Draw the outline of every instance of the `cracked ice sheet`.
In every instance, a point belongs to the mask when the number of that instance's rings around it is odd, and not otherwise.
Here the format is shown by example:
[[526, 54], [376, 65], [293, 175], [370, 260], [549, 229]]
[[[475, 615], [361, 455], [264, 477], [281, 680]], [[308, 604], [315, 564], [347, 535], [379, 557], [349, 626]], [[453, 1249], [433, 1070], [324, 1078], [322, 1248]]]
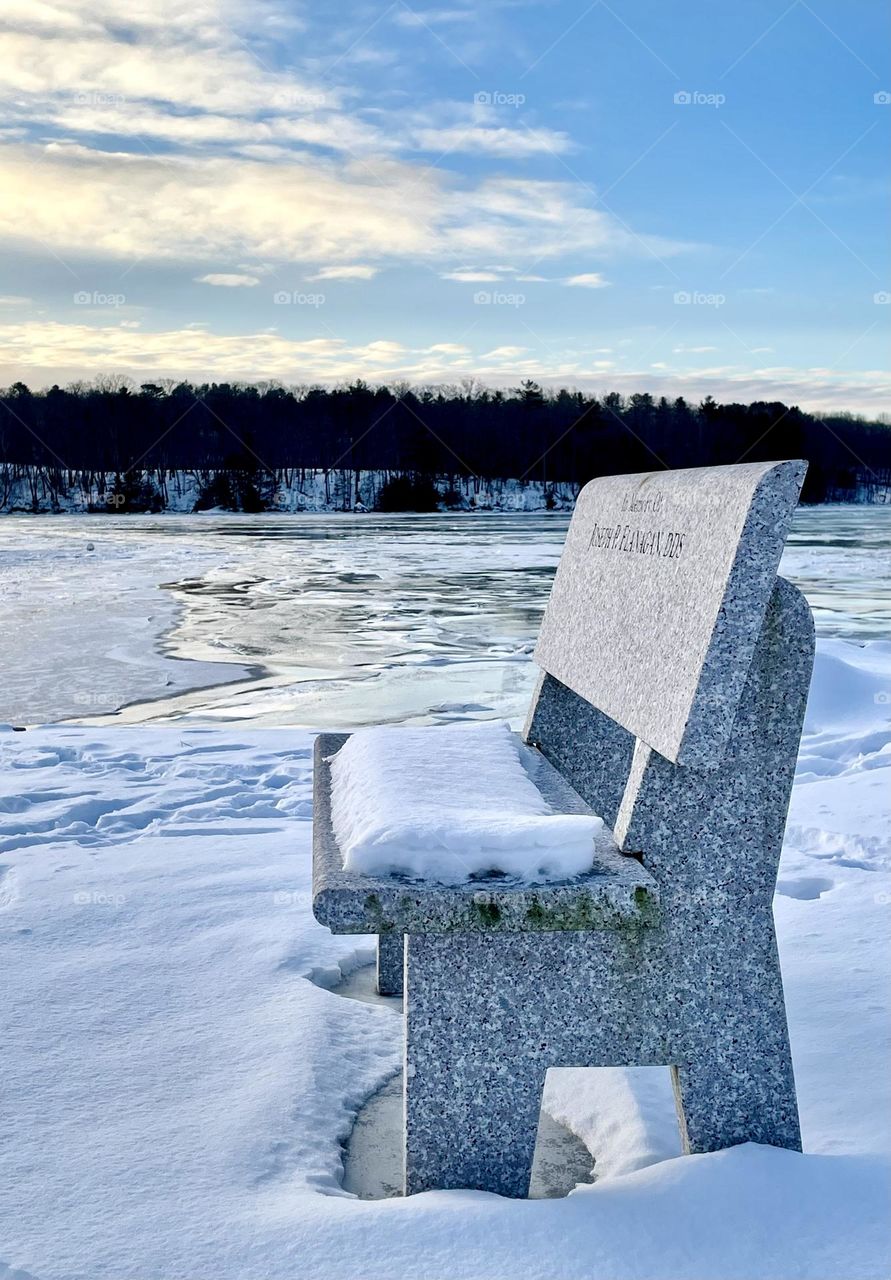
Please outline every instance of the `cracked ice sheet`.
[[[585, 1137], [600, 1162], [601, 1181], [561, 1201], [509, 1202], [477, 1192], [436, 1192], [401, 1201], [357, 1202], [340, 1191], [340, 1144], [361, 1104], [398, 1066], [400, 1026], [386, 1011], [327, 991], [338, 968], [365, 958], [370, 939], [334, 938], [312, 920], [310, 908], [310, 734], [291, 731], [149, 727], [91, 729], [58, 727], [0, 736], [0, 947], [6, 994], [0, 1007], [5, 1125], [0, 1150], [0, 1264], [43, 1280], [274, 1280], [517, 1276], [582, 1280], [875, 1277], [887, 1275], [888, 1114], [887, 1043], [889, 857], [877, 793], [871, 818], [858, 787], [889, 772], [887, 708], [870, 697], [886, 678], [880, 663], [864, 690], [855, 671], [835, 671], [862, 699], [849, 716], [842, 704], [819, 741], [842, 771], [797, 786], [776, 907], [807, 1156], [750, 1146], [708, 1156], [672, 1159], [672, 1105], [631, 1073], [615, 1073], [611, 1092], [594, 1072], [562, 1071], [563, 1089], [549, 1083], [549, 1102]], [[851, 650], [847, 667], [872, 666], [874, 654]], [[838, 834], [857, 844], [833, 859]]]
[[18, 725], [113, 712], [123, 704], [171, 697], [180, 691], [241, 680], [249, 674], [248, 668], [233, 661], [183, 661], [168, 654], [164, 638], [182, 613], [179, 603], [161, 584], [202, 574], [221, 559], [221, 554], [189, 540], [147, 540], [134, 525], [122, 530], [124, 536], [110, 537], [101, 517], [67, 520], [51, 517], [6, 517], [0, 523], [0, 595], [3, 599], [4, 625], [0, 632], [0, 668], [3, 672], [0, 718]]

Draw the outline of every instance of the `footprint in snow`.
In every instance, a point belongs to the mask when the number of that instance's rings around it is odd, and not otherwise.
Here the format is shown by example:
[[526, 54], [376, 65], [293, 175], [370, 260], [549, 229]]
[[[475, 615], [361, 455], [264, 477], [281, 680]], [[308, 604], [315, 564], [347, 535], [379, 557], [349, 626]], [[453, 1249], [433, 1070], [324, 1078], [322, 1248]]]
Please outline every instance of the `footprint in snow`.
[[814, 876], [783, 879], [777, 882], [776, 891], [779, 895], [800, 900], [812, 900], [820, 898], [823, 893], [827, 892], [835, 887], [834, 881], [824, 878]]

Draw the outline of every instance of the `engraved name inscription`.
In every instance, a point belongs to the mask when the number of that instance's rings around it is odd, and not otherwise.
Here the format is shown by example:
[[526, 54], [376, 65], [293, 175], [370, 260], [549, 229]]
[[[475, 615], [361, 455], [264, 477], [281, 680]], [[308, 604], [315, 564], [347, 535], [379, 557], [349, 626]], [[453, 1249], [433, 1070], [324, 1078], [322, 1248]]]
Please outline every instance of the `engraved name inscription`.
[[672, 559], [678, 559], [683, 552], [686, 534], [682, 531], [663, 529], [644, 529], [626, 524], [604, 525], [594, 522], [587, 549], [623, 552]]

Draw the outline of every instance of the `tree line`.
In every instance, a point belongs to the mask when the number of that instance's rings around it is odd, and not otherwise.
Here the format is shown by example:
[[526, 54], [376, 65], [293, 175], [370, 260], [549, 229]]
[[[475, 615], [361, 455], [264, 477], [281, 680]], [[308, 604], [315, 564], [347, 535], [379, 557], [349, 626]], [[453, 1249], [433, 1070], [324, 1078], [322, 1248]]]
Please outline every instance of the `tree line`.
[[[796, 457], [809, 460], [804, 501], [829, 501], [884, 492], [891, 481], [891, 425], [846, 413], [817, 416], [778, 402], [718, 403], [709, 395], [698, 404], [641, 394], [599, 396], [568, 389], [546, 390], [531, 380], [510, 391], [491, 390], [473, 380], [451, 387], [370, 386], [361, 381], [331, 389], [270, 384], [146, 382], [137, 388], [124, 378], [101, 378], [95, 382], [33, 391], [19, 382], [0, 393], [0, 462], [7, 478], [26, 474], [64, 494], [68, 486], [100, 477], [124, 494], [123, 509], [139, 509], [146, 474], [189, 470], [201, 475], [206, 504], [261, 510], [271, 485], [298, 483], [307, 470], [349, 477], [374, 470], [391, 476], [390, 502], [410, 507], [435, 502], [437, 496], [499, 478], [537, 481], [548, 491], [553, 483], [580, 485], [596, 475]], [[359, 488], [345, 479], [343, 488], [345, 507]]]

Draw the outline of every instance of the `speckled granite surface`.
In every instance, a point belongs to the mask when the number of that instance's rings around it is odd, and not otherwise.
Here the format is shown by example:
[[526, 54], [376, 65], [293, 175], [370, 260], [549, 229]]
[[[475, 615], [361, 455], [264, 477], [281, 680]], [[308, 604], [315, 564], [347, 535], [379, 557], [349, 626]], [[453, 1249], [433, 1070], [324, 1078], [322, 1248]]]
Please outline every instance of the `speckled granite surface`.
[[535, 650], [537, 664], [627, 730], [674, 762], [710, 768], [727, 740], [806, 469], [801, 461], [738, 465], [598, 478], [589, 482], [579, 495]]
[[801, 1142], [771, 904], [813, 654], [813, 628], [807, 604], [795, 588], [781, 581], [773, 594], [725, 757], [717, 769], [698, 771], [673, 764], [639, 747], [616, 829], [624, 848], [644, 851], [644, 863], [659, 884], [662, 922], [650, 929], [614, 933], [411, 935], [407, 941], [406, 1038], [406, 1184], [409, 1192], [435, 1187], [479, 1187], [514, 1196], [525, 1196], [544, 1073], [550, 1065], [671, 1065], [685, 1151], [707, 1151], [749, 1140], [796, 1148]]
[[[568, 880], [532, 885], [502, 877], [477, 880], [466, 885], [445, 885], [398, 876], [371, 876], [345, 871], [330, 819], [330, 758], [346, 740], [346, 734], [325, 734], [316, 739], [314, 764], [313, 869], [313, 910], [317, 919], [337, 933], [367, 933], [448, 932], [482, 930], [489, 932], [633, 928], [650, 926], [658, 917], [658, 889], [653, 879], [635, 859], [622, 856], [609, 834], [596, 841], [591, 873]], [[525, 759], [537, 786], [557, 812], [586, 814], [590, 808], [544, 757], [520, 743]], [[395, 978], [391, 947], [388, 980], [392, 986]]]
[[[563, 556], [589, 612], [568, 613], [558, 594], [555, 618], [574, 634], [564, 654], [553, 632], [540, 653], [550, 667], [538, 684], [526, 729], [541, 789], [559, 806], [588, 805], [606, 819], [625, 858], [606, 842], [591, 874], [563, 884], [438, 886], [345, 875], [330, 825], [328, 757], [344, 739], [328, 734], [317, 741], [314, 828], [314, 911], [336, 932], [379, 932], [379, 980], [396, 991], [405, 971], [406, 1191], [467, 1186], [514, 1196], [526, 1195], [544, 1075], [549, 1066], [670, 1065], [685, 1151], [706, 1151], [750, 1140], [795, 1148], [801, 1142], [771, 904], [813, 659], [813, 622], [798, 590], [774, 575], [803, 474], [803, 464], [791, 463], [682, 473], [613, 478], [612, 501], [630, 502], [640, 530], [669, 516], [685, 538], [666, 542], [666, 563], [619, 576], [614, 612], [621, 651], [581, 653], [593, 596], [584, 554], [591, 548], [591, 512], [581, 503], [581, 538]], [[614, 719], [558, 678], [557, 666], [580, 685], [590, 678], [613, 709]], [[655, 539], [632, 552], [621, 534], [608, 534], [618, 559], [654, 558]], [[667, 626], [669, 657], [660, 648], [660, 627]], [[633, 598], [636, 581], [658, 585]], [[689, 489], [697, 473], [707, 501]], [[680, 688], [664, 694], [674, 676]]]
[[376, 958], [376, 988], [379, 995], [388, 996], [402, 995], [404, 986], [404, 934], [400, 931], [392, 930], [378, 935]]

